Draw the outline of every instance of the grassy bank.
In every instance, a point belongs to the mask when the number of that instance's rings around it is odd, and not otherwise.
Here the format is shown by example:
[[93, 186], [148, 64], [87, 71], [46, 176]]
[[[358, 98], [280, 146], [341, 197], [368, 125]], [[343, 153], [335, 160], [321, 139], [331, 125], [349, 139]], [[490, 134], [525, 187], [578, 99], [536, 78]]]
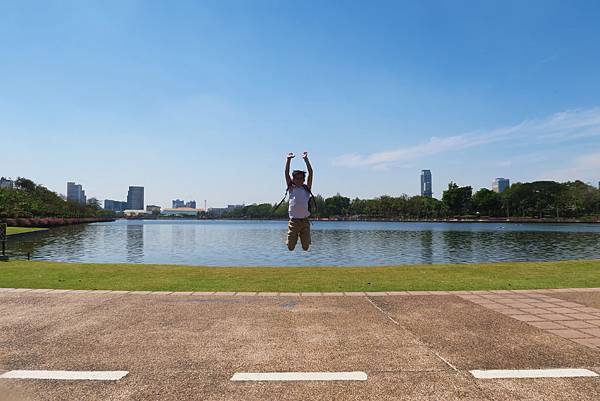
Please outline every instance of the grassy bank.
[[7, 227], [7, 235], [11, 235], [28, 233], [38, 231], [43, 231], [48, 229], [43, 228], [39, 228], [19, 227]]
[[233, 268], [165, 265], [88, 264], [14, 261], [0, 263], [0, 287], [19, 288], [94, 289], [173, 291], [278, 291], [285, 292], [338, 291], [448, 290], [521, 289], [588, 287], [600, 287], [600, 260], [592, 261], [575, 261], [479, 264], [457, 265], [422, 265], [371, 267], [242, 267]]

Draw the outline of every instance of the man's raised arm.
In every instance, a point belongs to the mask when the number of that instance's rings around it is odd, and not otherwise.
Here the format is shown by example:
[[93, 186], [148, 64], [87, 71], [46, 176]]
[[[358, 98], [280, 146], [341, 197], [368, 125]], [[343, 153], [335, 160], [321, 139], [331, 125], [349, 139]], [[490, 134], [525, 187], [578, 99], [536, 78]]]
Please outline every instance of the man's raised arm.
[[306, 164], [308, 172], [307, 184], [308, 188], [312, 191], [313, 174], [313, 170], [309, 160], [308, 157], [308, 152], [304, 152], [303, 154], [303, 158]]
[[291, 184], [292, 180], [290, 176], [290, 167], [291, 159], [295, 157], [293, 153], [289, 152], [291, 153], [288, 153], [285, 168], [285, 173], [286, 187], [289, 187]]

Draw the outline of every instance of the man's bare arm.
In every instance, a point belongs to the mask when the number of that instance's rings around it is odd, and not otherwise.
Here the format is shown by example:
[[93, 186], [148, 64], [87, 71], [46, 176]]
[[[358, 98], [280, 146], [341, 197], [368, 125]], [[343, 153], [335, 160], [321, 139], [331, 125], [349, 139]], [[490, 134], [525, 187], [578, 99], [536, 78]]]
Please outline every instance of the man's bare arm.
[[285, 173], [286, 187], [289, 187], [291, 184], [292, 180], [290, 176], [290, 167], [291, 159], [295, 157], [293, 153], [288, 153], [285, 168]]
[[308, 157], [308, 152], [304, 152], [303, 155], [304, 160], [306, 164], [308, 172], [307, 184], [308, 188], [312, 191], [313, 174], [313, 170], [309, 160]]

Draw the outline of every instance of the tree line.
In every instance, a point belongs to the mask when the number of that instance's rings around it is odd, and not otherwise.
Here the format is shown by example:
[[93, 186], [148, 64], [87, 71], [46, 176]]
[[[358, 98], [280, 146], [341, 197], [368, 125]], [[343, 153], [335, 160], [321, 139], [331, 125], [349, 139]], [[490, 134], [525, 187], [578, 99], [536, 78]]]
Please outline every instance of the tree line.
[[98, 204], [88, 205], [84, 205], [77, 202], [67, 201], [54, 192], [25, 178], [20, 178], [15, 181], [15, 189], [0, 189], [0, 218], [21, 218], [44, 217], [78, 218], [99, 217], [113, 217], [115, 213], [102, 209]]
[[[317, 218], [396, 219], [435, 219], [459, 217], [513, 217], [536, 218], [563, 218], [600, 217], [600, 190], [580, 181], [560, 183], [552, 181], [537, 181], [528, 183], [515, 183], [500, 194], [484, 188], [474, 193], [471, 186], [461, 186], [451, 181], [440, 199], [405, 195], [394, 197], [385, 195], [372, 199], [353, 199], [337, 194], [331, 197], [315, 195], [312, 216]], [[56, 217], [73, 218], [96, 217], [114, 217], [114, 212], [102, 209], [99, 205], [83, 205], [77, 202], [67, 201], [54, 192], [25, 178], [20, 178], [15, 181], [15, 189], [0, 189], [0, 218]], [[226, 218], [287, 218], [288, 203], [284, 202], [279, 208], [275, 209], [274, 204], [267, 203], [251, 205], [229, 211], [222, 216]]]
[[[326, 198], [320, 195], [315, 196], [316, 210], [311, 211], [312, 216], [317, 218], [390, 219], [413, 219], [420, 220], [462, 217], [512, 217], [535, 218], [565, 218], [600, 217], [600, 190], [581, 181], [577, 181], [561, 183], [552, 181], [537, 181], [526, 183], [515, 183], [503, 192], [499, 193], [483, 188], [473, 194], [472, 186], [460, 186], [452, 181], [443, 193], [441, 200], [420, 196], [409, 196], [405, 194], [398, 197], [384, 195], [373, 199], [351, 199], [339, 194]], [[286, 201], [275, 210], [274, 205], [267, 203], [250, 205], [227, 212], [222, 217], [229, 218], [287, 218], [287, 205]]]

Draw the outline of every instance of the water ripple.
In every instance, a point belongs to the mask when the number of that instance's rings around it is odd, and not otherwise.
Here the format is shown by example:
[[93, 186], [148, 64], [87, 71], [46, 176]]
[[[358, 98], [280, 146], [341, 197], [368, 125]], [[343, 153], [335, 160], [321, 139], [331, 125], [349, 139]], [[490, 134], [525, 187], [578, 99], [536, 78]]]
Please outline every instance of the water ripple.
[[31, 251], [33, 259], [92, 263], [153, 263], [228, 266], [387, 265], [423, 263], [467, 263], [505, 261], [532, 261], [578, 259], [600, 259], [600, 225], [538, 224], [421, 223], [357, 222], [315, 222], [312, 227], [313, 245], [310, 252], [302, 252], [299, 244], [296, 252], [289, 252], [285, 245], [287, 222], [277, 221], [118, 221], [113, 223], [104, 223], [54, 229], [48, 233], [9, 241], [8, 252], [14, 256], [21, 257]]

